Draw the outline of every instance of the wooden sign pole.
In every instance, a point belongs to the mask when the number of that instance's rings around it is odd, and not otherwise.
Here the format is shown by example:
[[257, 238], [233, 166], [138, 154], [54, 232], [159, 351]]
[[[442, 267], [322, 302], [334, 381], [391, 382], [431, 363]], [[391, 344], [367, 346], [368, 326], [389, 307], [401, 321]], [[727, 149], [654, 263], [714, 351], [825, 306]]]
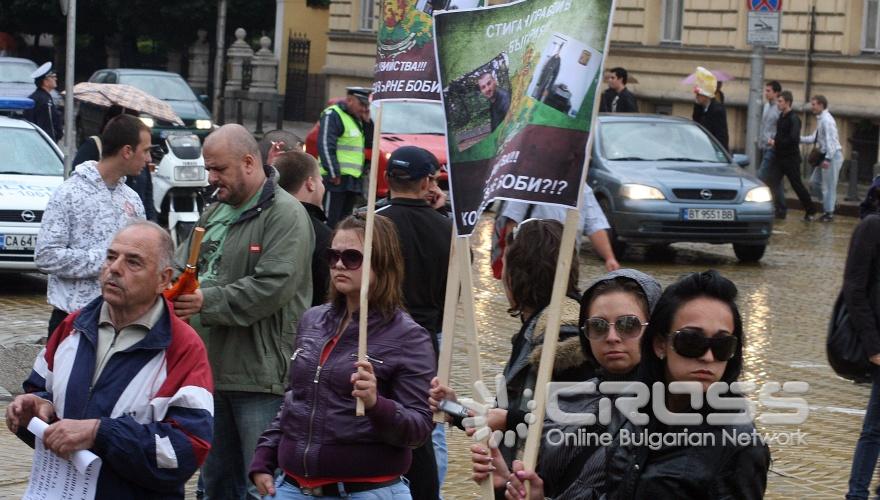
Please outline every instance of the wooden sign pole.
[[[379, 104], [374, 122], [374, 130], [370, 173], [369, 171], [368, 200], [364, 241], [364, 255], [362, 267], [362, 280], [360, 292], [359, 329], [358, 346], [358, 361], [367, 361], [367, 336], [368, 302], [370, 287], [372, 246], [375, 215], [377, 176], [381, 133], [382, 111], [383, 107]], [[358, 397], [356, 407], [356, 416], [365, 416], [364, 401]]]
[[[475, 316], [473, 289], [473, 278], [470, 245], [470, 239], [460, 237], [456, 239], [456, 249], [455, 256], [458, 264], [461, 281], [461, 295], [463, 307], [465, 342], [467, 348], [469, 375], [472, 382], [481, 381], [480, 355]], [[480, 496], [485, 500], [494, 500], [493, 478], [491, 473], [480, 485]], [[479, 391], [474, 391], [474, 399], [481, 404], [486, 404], [487, 402]], [[481, 441], [484, 446], [488, 446], [488, 438]]]
[[[547, 398], [547, 386], [551, 379], [554, 364], [560, 326], [561, 306], [566, 293], [570, 267], [572, 263], [573, 251], [580, 220], [579, 211], [574, 209], [568, 209], [566, 217], [554, 280], [554, 286], [551, 296], [551, 300], [546, 313], [547, 323], [534, 393], [535, 409], [531, 411], [536, 420], [530, 425], [523, 456], [523, 463], [526, 470], [535, 470], [541, 438]], [[580, 190], [578, 207], [582, 203], [583, 189]]]
[[[460, 287], [461, 282], [458, 262], [455, 256], [455, 243], [457, 239], [454, 225], [453, 225], [450, 255], [448, 266], [446, 290], [444, 306], [444, 313], [441, 331], [442, 335], [439, 354], [437, 375], [440, 385], [449, 386], [449, 382], [455, 333], [455, 323]], [[445, 417], [443, 412], [439, 411], [434, 414], [434, 423], [445, 423]]]

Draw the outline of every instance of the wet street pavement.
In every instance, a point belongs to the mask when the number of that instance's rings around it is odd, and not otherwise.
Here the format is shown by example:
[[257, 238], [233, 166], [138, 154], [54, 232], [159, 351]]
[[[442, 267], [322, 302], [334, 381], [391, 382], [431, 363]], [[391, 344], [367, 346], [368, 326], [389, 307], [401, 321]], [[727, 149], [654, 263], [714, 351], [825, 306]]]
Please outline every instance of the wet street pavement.
[[[665, 286], [686, 272], [715, 268], [735, 282], [740, 290], [739, 302], [747, 336], [745, 369], [742, 379], [756, 382], [759, 388], [765, 382], [807, 381], [811, 391], [803, 396], [809, 403], [810, 415], [801, 426], [763, 426], [764, 431], [800, 431], [805, 434], [806, 445], [771, 445], [773, 460], [768, 484], [767, 499], [841, 498], [845, 494], [852, 452], [859, 433], [870, 386], [853, 384], [834, 375], [826, 361], [824, 343], [829, 314], [840, 287], [848, 242], [857, 219], [839, 217], [833, 224], [801, 223], [799, 211], [790, 211], [789, 219], [775, 226], [773, 239], [763, 260], [757, 265], [738, 264], [730, 246], [677, 244], [663, 256], [646, 255], [644, 249], [632, 249], [622, 264], [654, 274]], [[491, 225], [483, 222], [474, 238], [475, 295], [483, 380], [492, 380], [502, 369], [510, 350], [510, 339], [519, 327], [518, 321], [506, 313], [507, 303], [499, 283], [490, 276], [488, 262]], [[17, 339], [33, 339], [43, 334], [50, 308], [45, 304], [45, 281], [40, 277], [0, 274], [0, 346]], [[0, 430], [0, 498], [19, 498], [26, 487], [31, 451], [6, 430]], [[444, 492], [445, 499], [476, 497], [476, 487], [469, 479], [469, 442], [461, 431], [449, 430], [450, 465]], [[465, 350], [462, 344], [456, 346], [453, 369], [453, 384], [465, 396], [469, 391]], [[600, 262], [587, 252], [581, 260], [581, 287], [605, 271]]]

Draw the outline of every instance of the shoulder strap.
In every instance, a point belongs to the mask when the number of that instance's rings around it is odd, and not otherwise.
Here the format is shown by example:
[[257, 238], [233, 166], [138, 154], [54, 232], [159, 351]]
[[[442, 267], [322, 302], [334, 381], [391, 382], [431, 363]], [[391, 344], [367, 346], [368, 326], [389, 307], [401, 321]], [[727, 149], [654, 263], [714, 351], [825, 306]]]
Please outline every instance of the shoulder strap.
[[99, 157], [100, 160], [102, 157], [102, 142], [100, 136], [95, 135], [90, 137], [95, 143], [98, 151]]

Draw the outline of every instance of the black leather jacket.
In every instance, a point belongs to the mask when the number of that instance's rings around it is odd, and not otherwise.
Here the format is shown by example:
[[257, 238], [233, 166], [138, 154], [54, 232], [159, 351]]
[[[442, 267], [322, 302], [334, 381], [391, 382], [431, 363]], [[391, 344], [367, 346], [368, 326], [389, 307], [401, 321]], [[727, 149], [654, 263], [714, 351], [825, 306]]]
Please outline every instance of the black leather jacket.
[[[646, 499], [657, 500], [747, 500], [764, 498], [770, 459], [769, 449], [765, 443], [742, 445], [723, 440], [725, 435], [750, 434], [755, 430], [753, 425], [712, 426], [704, 424], [687, 428], [688, 433], [714, 437], [715, 444], [710, 446], [661, 446], [656, 451], [645, 445], [620, 446], [621, 432], [627, 432], [634, 436], [645, 432], [646, 427], [636, 426], [627, 420], [622, 423], [623, 417], [617, 412], [613, 413], [619, 424], [612, 421], [611, 427], [616, 429], [614, 442], [608, 453], [606, 484], [608, 500]], [[684, 432], [684, 427], [651, 428], [649, 432], [666, 433]], [[710, 438], [704, 438], [703, 443], [708, 443]]]

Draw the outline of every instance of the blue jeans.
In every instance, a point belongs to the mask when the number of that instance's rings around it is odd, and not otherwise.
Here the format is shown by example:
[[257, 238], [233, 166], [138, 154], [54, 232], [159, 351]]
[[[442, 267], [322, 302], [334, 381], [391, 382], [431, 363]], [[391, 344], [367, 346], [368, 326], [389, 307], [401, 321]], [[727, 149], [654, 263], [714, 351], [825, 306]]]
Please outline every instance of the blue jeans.
[[[771, 191], [773, 199], [774, 207], [776, 214], [784, 216], [787, 212], [787, 208], [785, 200], [785, 196], [782, 177], [774, 186], [767, 185]], [[759, 179], [765, 183], [768, 183], [771, 168], [773, 168], [774, 152], [773, 148], [767, 148], [762, 150], [762, 159], [761, 164], [757, 172]]]
[[837, 151], [830, 159], [830, 166], [827, 168], [815, 167], [811, 175], [810, 184], [814, 195], [820, 195], [824, 213], [833, 213], [836, 205], [837, 187], [839, 176], [843, 161], [843, 156], [842, 151]]
[[437, 466], [438, 474], [438, 481], [441, 488], [442, 488], [447, 473], [448, 465], [448, 450], [446, 438], [446, 423], [436, 423], [432, 435], [432, 439]]
[[214, 395], [214, 436], [211, 450], [202, 469], [205, 488], [205, 500], [217, 500], [221, 499], [240, 500], [246, 498], [257, 500], [261, 498], [247, 476], [248, 471], [258, 439], [274, 418], [279, 410], [283, 400], [282, 396], [270, 394], [227, 391], [216, 391]]
[[[355, 500], [412, 500], [409, 488], [402, 479], [397, 483], [389, 486], [361, 492], [352, 493], [342, 497], [320, 497], [323, 498], [347, 498]], [[295, 486], [284, 481], [284, 477], [282, 476], [276, 480], [276, 495], [264, 497], [279, 500], [313, 500], [317, 497], [304, 495], [301, 490]]]

